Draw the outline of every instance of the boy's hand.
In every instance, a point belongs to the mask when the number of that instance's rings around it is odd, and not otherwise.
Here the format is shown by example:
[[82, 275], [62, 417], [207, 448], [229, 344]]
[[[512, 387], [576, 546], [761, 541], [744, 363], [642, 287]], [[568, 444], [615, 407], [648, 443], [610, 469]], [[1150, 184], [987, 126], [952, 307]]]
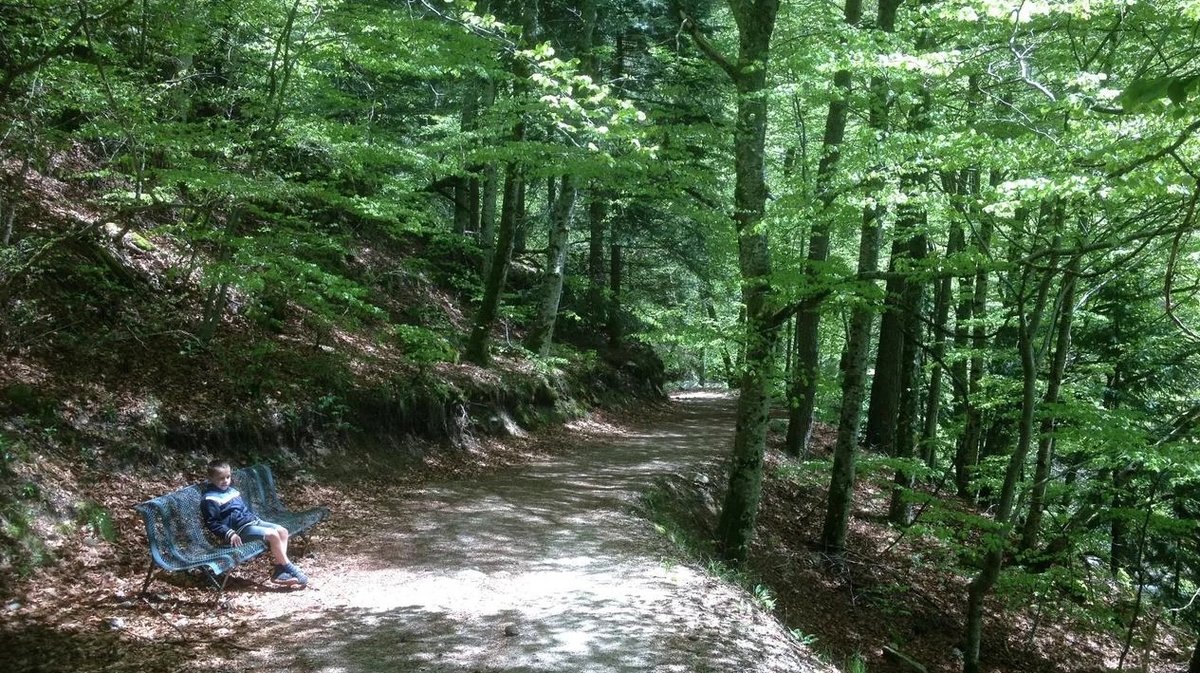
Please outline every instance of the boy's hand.
[[230, 545], [235, 547], [241, 545], [242, 541], [240, 537], [237, 533], [230, 534], [229, 541]]

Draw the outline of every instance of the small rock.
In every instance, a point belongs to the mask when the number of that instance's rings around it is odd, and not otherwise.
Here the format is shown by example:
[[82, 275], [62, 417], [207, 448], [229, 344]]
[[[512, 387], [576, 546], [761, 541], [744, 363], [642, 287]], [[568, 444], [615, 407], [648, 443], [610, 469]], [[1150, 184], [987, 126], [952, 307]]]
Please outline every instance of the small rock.
[[514, 625], [510, 624], [504, 627], [504, 635], [510, 637], [518, 635], [520, 632], [518, 628]]
[[108, 620], [108, 625], [111, 630], [123, 630], [125, 627], [125, 620], [120, 617], [115, 617]]
[[13, 600], [5, 605], [5, 610], [10, 612], [14, 612], [20, 609], [22, 606], [21, 601]]

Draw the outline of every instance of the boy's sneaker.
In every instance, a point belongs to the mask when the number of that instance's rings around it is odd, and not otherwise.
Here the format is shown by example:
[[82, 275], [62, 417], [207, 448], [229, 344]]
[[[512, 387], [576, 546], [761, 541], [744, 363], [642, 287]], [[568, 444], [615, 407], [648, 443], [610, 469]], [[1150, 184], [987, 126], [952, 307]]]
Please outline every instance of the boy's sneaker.
[[298, 586], [306, 586], [308, 579], [306, 575], [297, 567], [294, 564], [290, 563], [285, 566], [285, 573], [291, 576], [295, 581]]
[[301, 581], [288, 570], [288, 566], [275, 565], [271, 577], [272, 582], [280, 585], [289, 586], [303, 586], [304, 582]]

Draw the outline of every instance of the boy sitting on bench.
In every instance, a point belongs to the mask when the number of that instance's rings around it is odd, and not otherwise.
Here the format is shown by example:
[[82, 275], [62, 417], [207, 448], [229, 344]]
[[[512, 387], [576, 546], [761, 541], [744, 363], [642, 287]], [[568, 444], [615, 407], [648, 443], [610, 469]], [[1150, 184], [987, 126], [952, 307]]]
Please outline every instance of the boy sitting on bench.
[[231, 467], [227, 461], [215, 460], [208, 464], [208, 481], [203, 492], [201, 507], [208, 530], [232, 546], [242, 545], [243, 539], [263, 539], [273, 556], [274, 562], [271, 580], [277, 584], [298, 587], [306, 587], [307, 577], [287, 557], [289, 533], [287, 529], [277, 524], [259, 519], [232, 484]]

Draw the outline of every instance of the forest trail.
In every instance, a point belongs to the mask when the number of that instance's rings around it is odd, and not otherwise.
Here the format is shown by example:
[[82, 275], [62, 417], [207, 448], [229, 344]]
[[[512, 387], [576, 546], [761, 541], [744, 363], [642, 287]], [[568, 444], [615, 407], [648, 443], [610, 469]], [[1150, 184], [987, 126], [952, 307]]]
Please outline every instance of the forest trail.
[[341, 521], [338, 513], [323, 525], [333, 539], [343, 536], [337, 556], [318, 539], [312, 557], [300, 560], [312, 579], [308, 590], [243, 594], [236, 601], [252, 600], [262, 631], [241, 641], [270, 644], [245, 656], [252, 670], [333, 673], [373, 671], [619, 673], [769, 672], [827, 670], [739, 589], [687, 565], [669, 562], [671, 551], [649, 522], [631, 513], [631, 505], [659, 474], [693, 474], [699, 465], [726, 452], [733, 427], [732, 400], [709, 392], [677, 395], [675, 415], [616, 433], [582, 433], [578, 446], [556, 457], [487, 477], [428, 485], [368, 504], [375, 521]]

